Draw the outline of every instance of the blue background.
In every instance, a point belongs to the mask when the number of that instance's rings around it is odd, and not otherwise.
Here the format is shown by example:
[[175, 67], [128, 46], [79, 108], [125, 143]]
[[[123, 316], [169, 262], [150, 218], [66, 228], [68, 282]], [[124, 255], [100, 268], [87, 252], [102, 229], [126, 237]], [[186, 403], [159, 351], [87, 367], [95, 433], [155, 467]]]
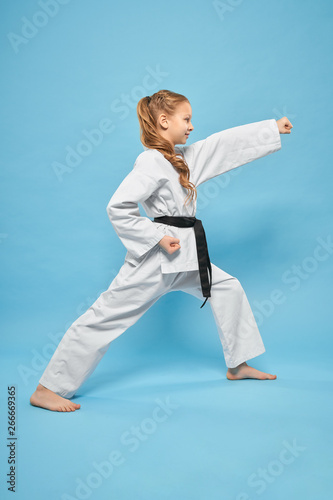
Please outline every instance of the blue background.
[[[258, 497], [271, 500], [330, 498], [332, 487], [331, 421], [332, 249], [321, 249], [322, 260], [315, 259], [317, 245], [332, 238], [332, 25], [333, 5], [327, 1], [237, 1], [215, 2], [194, 1], [144, 2], [70, 1], [59, 3], [18, 0], [1, 6], [1, 205], [0, 248], [2, 265], [1, 278], [1, 497], [9, 498], [5, 483], [7, 471], [7, 385], [17, 385], [17, 499], [97, 498], [102, 499], [248, 500]], [[277, 375], [276, 381], [227, 381], [223, 353], [210, 307], [200, 309], [201, 301], [181, 292], [168, 293], [133, 326], [113, 342], [104, 358], [73, 400], [82, 404], [78, 412], [62, 414], [34, 408], [28, 401], [58, 342], [72, 322], [90, 306], [109, 285], [123, 263], [126, 251], [111, 225], [106, 212], [107, 203], [142, 151], [135, 105], [140, 98], [164, 88], [186, 95], [192, 105], [194, 129], [189, 144], [220, 130], [265, 119], [287, 116], [293, 125], [291, 135], [282, 135], [282, 150], [199, 186], [197, 217], [203, 219], [212, 262], [240, 280], [252, 305], [267, 352], [248, 364]], [[67, 152], [107, 120], [111, 130], [77, 158], [77, 164], [58, 175], [55, 161], [64, 165]], [[94, 464], [107, 460], [112, 450], [119, 450], [124, 460], [107, 478], [94, 475]], [[175, 404], [167, 419], [148, 431], [147, 422], [158, 402], [168, 399]], [[122, 435], [136, 425], [147, 429], [135, 452], [122, 441]], [[281, 461], [287, 443], [296, 443], [300, 451], [288, 452], [289, 464]], [[281, 302], [273, 304], [274, 290], [279, 290]], [[75, 492], [79, 478], [87, 488]], [[269, 471], [260, 480], [260, 468]]]

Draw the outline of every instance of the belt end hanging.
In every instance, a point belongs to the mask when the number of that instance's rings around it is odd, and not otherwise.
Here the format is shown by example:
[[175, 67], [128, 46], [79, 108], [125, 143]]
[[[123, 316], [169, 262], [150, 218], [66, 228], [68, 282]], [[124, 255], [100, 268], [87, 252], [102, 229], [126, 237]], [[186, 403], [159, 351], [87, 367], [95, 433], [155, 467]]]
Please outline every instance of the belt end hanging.
[[207, 296], [204, 302], [200, 307], [201, 309], [206, 303], [208, 298]]

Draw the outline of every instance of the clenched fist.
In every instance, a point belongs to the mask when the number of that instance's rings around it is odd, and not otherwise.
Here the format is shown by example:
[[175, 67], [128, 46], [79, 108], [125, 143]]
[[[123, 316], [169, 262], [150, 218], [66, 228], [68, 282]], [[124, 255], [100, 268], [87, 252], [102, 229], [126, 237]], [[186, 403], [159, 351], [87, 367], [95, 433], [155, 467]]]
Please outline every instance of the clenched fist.
[[178, 250], [181, 248], [180, 243], [179, 245], [180, 240], [176, 238], [171, 236], [165, 235], [158, 243], [168, 254], [172, 254]]
[[293, 128], [292, 124], [291, 123], [286, 116], [278, 120], [277, 121], [276, 119], [280, 134], [290, 134], [291, 132], [291, 128]]

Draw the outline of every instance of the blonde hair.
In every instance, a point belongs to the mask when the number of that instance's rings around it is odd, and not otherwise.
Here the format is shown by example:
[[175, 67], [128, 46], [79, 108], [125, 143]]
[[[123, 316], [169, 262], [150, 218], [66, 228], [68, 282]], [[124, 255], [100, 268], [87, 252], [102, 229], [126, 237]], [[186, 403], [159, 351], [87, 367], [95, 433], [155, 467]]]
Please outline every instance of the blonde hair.
[[172, 164], [179, 173], [179, 181], [182, 186], [188, 190], [188, 195], [185, 201], [189, 198], [192, 200], [197, 197], [197, 191], [195, 185], [189, 181], [190, 175], [190, 170], [183, 156], [180, 157], [176, 155], [173, 144], [158, 133], [157, 128], [157, 119], [160, 113], [163, 112], [171, 116], [175, 113], [177, 105], [183, 102], [190, 102], [185, 96], [168, 90], [160, 90], [151, 96], [142, 97], [137, 105], [137, 112], [140, 128], [140, 139], [143, 145], [148, 148], [156, 149], [161, 152], [166, 159]]

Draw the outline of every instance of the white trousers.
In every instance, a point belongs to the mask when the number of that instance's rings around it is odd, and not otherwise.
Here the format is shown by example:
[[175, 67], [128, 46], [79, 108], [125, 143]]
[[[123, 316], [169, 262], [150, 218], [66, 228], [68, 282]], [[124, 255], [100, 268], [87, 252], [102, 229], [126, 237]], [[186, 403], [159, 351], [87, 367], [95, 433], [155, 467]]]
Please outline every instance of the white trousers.
[[[119, 272], [110, 285], [88, 309], [72, 324], [64, 335], [39, 381], [44, 386], [61, 396], [71, 398], [94, 370], [114, 339], [118, 337], [137, 321], [160, 297], [169, 292], [180, 290], [195, 296], [203, 303], [199, 271], [192, 271], [161, 274], [159, 252], [152, 251], [136, 265], [125, 260]], [[212, 264], [212, 280], [211, 295], [204, 307], [210, 305], [217, 327], [227, 367], [233, 368], [246, 361], [265, 352], [265, 348], [247, 298], [239, 280]]]

